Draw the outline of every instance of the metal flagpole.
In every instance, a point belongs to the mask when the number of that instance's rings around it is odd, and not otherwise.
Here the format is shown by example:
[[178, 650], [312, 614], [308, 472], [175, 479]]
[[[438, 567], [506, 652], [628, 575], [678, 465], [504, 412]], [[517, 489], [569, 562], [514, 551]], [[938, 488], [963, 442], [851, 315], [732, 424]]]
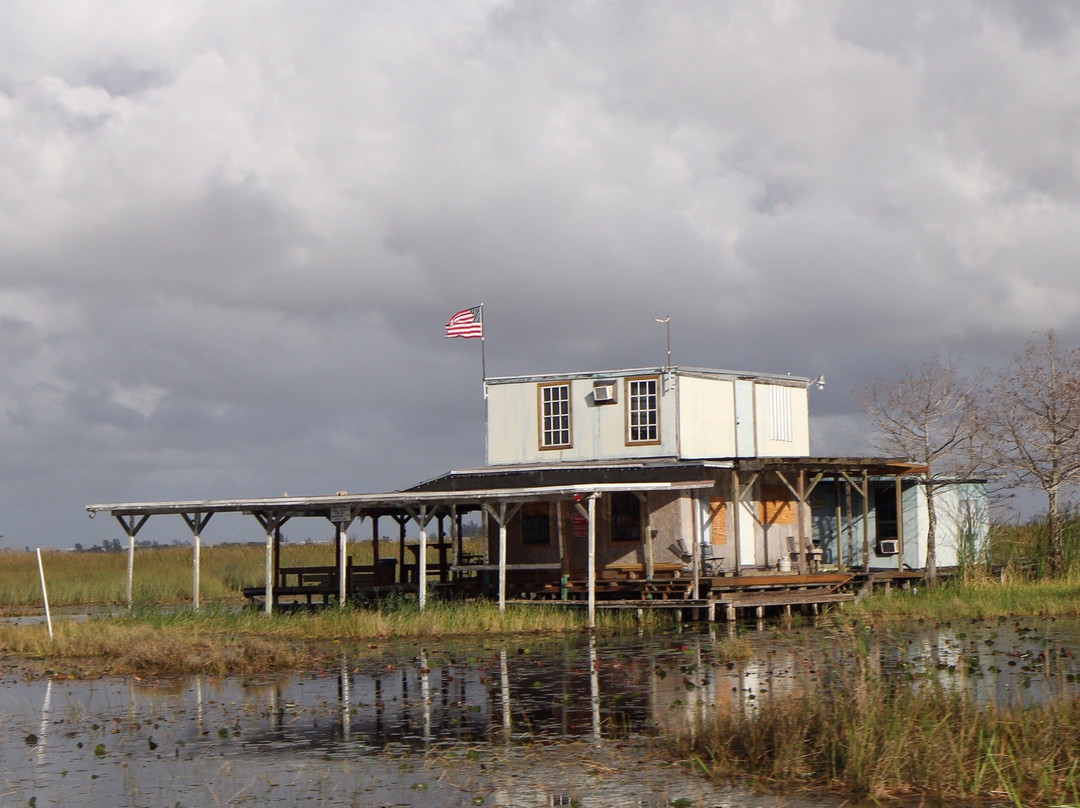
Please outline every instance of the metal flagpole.
[[485, 399], [487, 398], [486, 377], [486, 366], [485, 343], [486, 335], [484, 331], [484, 303], [482, 302], [479, 307], [480, 311], [481, 335], [482, 369], [483, 394]]

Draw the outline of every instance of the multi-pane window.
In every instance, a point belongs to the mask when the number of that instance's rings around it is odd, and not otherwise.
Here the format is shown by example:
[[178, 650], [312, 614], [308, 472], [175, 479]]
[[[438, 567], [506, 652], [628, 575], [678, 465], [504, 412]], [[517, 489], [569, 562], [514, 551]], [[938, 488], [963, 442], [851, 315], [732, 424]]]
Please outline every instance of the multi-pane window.
[[557, 448], [567, 448], [571, 446], [570, 384], [548, 384], [539, 386], [541, 412], [540, 427], [540, 445], [542, 449]]
[[627, 379], [627, 442], [631, 444], [659, 443], [659, 412], [658, 377]]

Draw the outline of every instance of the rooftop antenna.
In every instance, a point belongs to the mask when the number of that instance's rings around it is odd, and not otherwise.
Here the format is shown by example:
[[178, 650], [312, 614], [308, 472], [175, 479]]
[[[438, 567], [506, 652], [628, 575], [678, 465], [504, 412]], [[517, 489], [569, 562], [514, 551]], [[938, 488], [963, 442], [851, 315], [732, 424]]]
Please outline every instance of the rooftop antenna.
[[807, 388], [814, 386], [819, 390], [825, 390], [825, 374], [820, 374], [817, 378], [811, 381], [807, 384]]
[[667, 340], [666, 344], [667, 348], [667, 362], [666, 367], [670, 368], [672, 366], [671, 359], [671, 347], [670, 324], [671, 317], [669, 315], [663, 318], [654, 318], [654, 322], [666, 324], [666, 334]]

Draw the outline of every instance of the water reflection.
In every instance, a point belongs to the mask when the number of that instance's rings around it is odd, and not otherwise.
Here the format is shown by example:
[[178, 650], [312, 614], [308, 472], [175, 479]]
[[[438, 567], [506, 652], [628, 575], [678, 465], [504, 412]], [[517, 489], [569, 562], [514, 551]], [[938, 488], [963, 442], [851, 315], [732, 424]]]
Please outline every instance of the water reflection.
[[[185, 679], [5, 682], [0, 692], [0, 765], [10, 802], [62, 803], [132, 801], [153, 806], [200, 804], [239, 794], [260, 804], [441, 805], [445, 804], [552, 805], [565, 798], [578, 805], [665, 804], [694, 791], [694, 800], [719, 799], [716, 789], [677, 770], [661, 769], [648, 761], [649, 739], [665, 733], [700, 731], [719, 710], [753, 710], [769, 697], [812, 691], [851, 666], [854, 647], [865, 649], [865, 661], [901, 682], [963, 688], [985, 702], [1030, 704], [1061, 692], [1076, 695], [1077, 622], [1039, 624], [977, 623], [889, 633], [867, 628], [835, 633], [821, 629], [782, 630], [762, 625], [740, 635], [754, 644], [751, 659], [730, 658], [731, 626], [660, 636], [571, 637], [504, 644], [392, 648], [377, 657], [343, 654], [305, 675], [222, 678], [199, 676]], [[617, 776], [599, 776], [613, 766], [622, 766]]]

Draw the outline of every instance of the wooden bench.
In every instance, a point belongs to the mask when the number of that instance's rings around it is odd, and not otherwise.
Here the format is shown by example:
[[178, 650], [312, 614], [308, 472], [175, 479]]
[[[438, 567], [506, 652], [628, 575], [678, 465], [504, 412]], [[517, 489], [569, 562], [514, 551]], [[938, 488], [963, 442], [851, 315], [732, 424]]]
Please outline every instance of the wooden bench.
[[[607, 565], [604, 570], [600, 571], [600, 578], [609, 572], [631, 580], [645, 578], [646, 572], [646, 565], [642, 563], [618, 563]], [[678, 578], [683, 573], [684, 567], [681, 563], [661, 562], [654, 562], [653, 567], [653, 578]]]

